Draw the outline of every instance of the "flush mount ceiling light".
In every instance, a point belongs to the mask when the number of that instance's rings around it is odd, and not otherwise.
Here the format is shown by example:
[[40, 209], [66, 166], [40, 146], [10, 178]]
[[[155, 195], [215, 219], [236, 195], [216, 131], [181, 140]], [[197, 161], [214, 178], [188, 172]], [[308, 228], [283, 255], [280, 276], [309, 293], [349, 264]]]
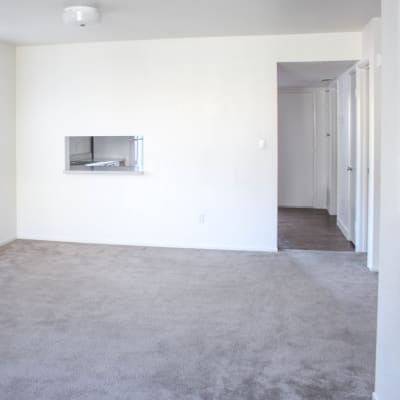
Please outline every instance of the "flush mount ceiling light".
[[92, 25], [98, 23], [100, 19], [100, 11], [97, 7], [89, 6], [69, 6], [64, 9], [63, 16], [63, 20], [66, 25], [70, 25], [75, 26], [84, 27], [88, 25]]

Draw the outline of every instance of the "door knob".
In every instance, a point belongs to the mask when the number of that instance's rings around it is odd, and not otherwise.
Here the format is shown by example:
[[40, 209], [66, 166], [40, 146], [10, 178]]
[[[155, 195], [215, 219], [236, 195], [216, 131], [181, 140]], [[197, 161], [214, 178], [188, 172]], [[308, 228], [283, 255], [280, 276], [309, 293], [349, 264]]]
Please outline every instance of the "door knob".
[[349, 166], [347, 167], [347, 171], [351, 172], [352, 170], [353, 172], [353, 168]]

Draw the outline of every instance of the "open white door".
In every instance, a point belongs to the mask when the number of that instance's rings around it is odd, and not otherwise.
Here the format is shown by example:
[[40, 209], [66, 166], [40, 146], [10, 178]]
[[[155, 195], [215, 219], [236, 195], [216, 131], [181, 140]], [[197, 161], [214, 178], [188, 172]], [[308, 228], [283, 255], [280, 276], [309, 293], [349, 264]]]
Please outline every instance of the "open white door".
[[350, 73], [342, 76], [338, 82], [338, 113], [339, 117], [338, 126], [338, 155], [337, 164], [338, 170], [337, 179], [338, 183], [337, 192], [338, 199], [337, 204], [337, 223], [346, 238], [350, 241], [354, 241], [355, 237], [355, 217], [356, 213], [355, 206], [356, 184], [355, 173], [356, 151], [357, 115], [356, 80], [356, 73]]
[[329, 215], [337, 215], [337, 121], [337, 93], [336, 82], [335, 85], [330, 87], [327, 94], [327, 114], [326, 118], [327, 122], [328, 148], [328, 174], [327, 197], [327, 204]]
[[[360, 62], [357, 67], [357, 110], [358, 114], [357, 125], [357, 154], [356, 177], [357, 184], [356, 187], [356, 215], [355, 219], [356, 223], [355, 244], [356, 251], [361, 252], [367, 252], [368, 248], [369, 222], [369, 209], [370, 205], [369, 196], [369, 182], [370, 178], [369, 173], [369, 123], [370, 119], [369, 104], [370, 100], [369, 95], [369, 62]], [[373, 208], [371, 212], [373, 216]]]
[[350, 74], [350, 125], [348, 142], [349, 140], [349, 148], [348, 165], [346, 169], [348, 174], [349, 196], [349, 227], [350, 235], [348, 239], [354, 243], [355, 243], [356, 233], [356, 171], [357, 149], [357, 127], [358, 123], [357, 100], [357, 83], [356, 70]]

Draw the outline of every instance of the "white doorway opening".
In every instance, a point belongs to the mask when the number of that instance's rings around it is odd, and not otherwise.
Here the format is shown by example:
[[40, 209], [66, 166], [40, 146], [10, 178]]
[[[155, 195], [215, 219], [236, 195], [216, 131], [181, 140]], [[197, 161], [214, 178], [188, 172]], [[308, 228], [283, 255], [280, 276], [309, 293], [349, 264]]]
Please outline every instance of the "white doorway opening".
[[278, 63], [279, 90], [278, 101], [278, 156], [278, 203], [280, 207], [326, 210], [327, 215], [335, 217], [335, 222], [346, 240], [354, 245], [356, 252], [366, 252], [368, 247], [369, 192], [368, 185], [369, 146], [368, 142], [369, 112], [369, 96], [368, 65], [354, 61], [337, 61], [333, 62]]

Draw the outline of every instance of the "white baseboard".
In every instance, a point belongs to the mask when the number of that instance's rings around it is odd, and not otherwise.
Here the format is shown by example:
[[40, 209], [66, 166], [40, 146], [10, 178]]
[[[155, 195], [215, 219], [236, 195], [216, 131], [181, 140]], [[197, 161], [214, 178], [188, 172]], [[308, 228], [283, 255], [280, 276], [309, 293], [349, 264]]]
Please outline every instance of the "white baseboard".
[[372, 255], [369, 253], [367, 253], [367, 265], [368, 269], [372, 272], [379, 272], [379, 268], [378, 265], [375, 264]]
[[302, 206], [296, 205], [278, 205], [278, 208], [286, 208], [303, 209], [310, 209], [310, 210], [314, 208], [313, 205], [306, 205]]
[[374, 392], [372, 395], [372, 400], [378, 400], [377, 394]]
[[379, 273], [379, 268], [373, 265], [367, 265], [368, 269], [372, 272]]
[[222, 246], [212, 246], [199, 244], [187, 245], [182, 245], [171, 243], [128, 242], [123, 242], [87, 240], [77, 240], [69, 238], [57, 237], [47, 238], [49, 237], [32, 237], [21, 235], [17, 239], [35, 241], [41, 241], [65, 243], [90, 244], [97, 245], [109, 245], [122, 246], [145, 247], [165, 248], [182, 249], [208, 250], [231, 251], [251, 252], [272, 253], [277, 253], [279, 249], [275, 248], [246, 247]]
[[10, 238], [12, 239], [8, 239], [6, 240], [0, 241], [0, 247], [4, 246], [11, 243], [17, 239], [15, 238]]
[[338, 217], [337, 220], [337, 225], [347, 240], [349, 240], [350, 233], [349, 232], [347, 228], [345, 228], [344, 224], [342, 222]]

